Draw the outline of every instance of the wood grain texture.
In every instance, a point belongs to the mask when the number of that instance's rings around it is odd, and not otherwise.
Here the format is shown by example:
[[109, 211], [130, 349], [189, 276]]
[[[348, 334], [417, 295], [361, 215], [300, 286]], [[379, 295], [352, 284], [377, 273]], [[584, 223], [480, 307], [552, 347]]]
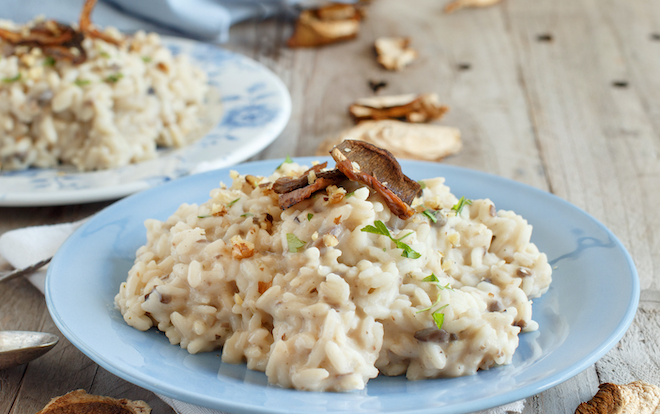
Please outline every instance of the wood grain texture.
[[[378, 94], [436, 92], [451, 110], [439, 123], [460, 128], [465, 149], [445, 162], [507, 177], [553, 193], [586, 210], [612, 230], [629, 250], [639, 271], [642, 290], [640, 307], [630, 329], [616, 347], [594, 365], [572, 379], [528, 399], [524, 414], [573, 413], [578, 404], [593, 397], [600, 382], [625, 383], [640, 379], [660, 386], [660, 157], [660, 32], [660, 3], [643, 0], [505, 0], [499, 5], [482, 9], [464, 10], [448, 15], [442, 13], [443, 1], [418, 0], [413, 3], [396, 0], [375, 0], [371, 4], [357, 40], [316, 49], [287, 49], [285, 43], [293, 28], [285, 15], [264, 22], [252, 21], [233, 27], [227, 48], [256, 59], [282, 78], [292, 95], [292, 117], [281, 136], [253, 159], [313, 155], [322, 140], [354, 125], [346, 110], [355, 99], [375, 95], [368, 85], [370, 80], [388, 83]], [[97, 366], [63, 339], [51, 353], [27, 365], [0, 372], [0, 414], [33, 414], [51, 398], [77, 388], [104, 395], [146, 400], [159, 413], [173, 412], [152, 393], [125, 382]], [[41, 294], [23, 279], [0, 285], [0, 329], [30, 329], [58, 333], [48, 314]], [[108, 203], [36, 208], [0, 208], [0, 233], [17, 227], [72, 221], [93, 214]], [[378, 36], [408, 36], [421, 57], [402, 72], [389, 72], [375, 62], [372, 43]], [[605, 305], [616, 298], [602, 298]]]

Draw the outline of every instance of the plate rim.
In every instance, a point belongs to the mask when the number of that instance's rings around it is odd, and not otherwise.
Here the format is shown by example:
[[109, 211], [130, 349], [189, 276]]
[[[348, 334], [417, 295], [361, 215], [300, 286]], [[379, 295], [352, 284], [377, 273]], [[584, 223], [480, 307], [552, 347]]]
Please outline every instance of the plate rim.
[[[230, 56], [239, 61], [247, 62], [260, 70], [272, 82], [272, 86], [281, 94], [282, 101], [279, 115], [269, 123], [247, 143], [231, 153], [226, 157], [214, 168], [224, 168], [246, 160], [260, 152], [280, 136], [289, 122], [292, 111], [292, 102], [290, 92], [280, 77], [262, 63], [242, 54], [224, 48], [214, 44], [177, 36], [159, 35], [165, 47], [169, 44], [204, 45], [216, 48], [222, 53]], [[170, 181], [173, 177], [166, 177], [161, 182], [149, 183], [149, 177], [132, 182], [75, 190], [65, 190], [22, 192], [6, 192], [0, 191], [0, 207], [30, 207], [77, 204], [115, 200]], [[185, 173], [173, 178], [178, 178], [194, 174], [189, 168]], [[227, 113], [223, 111], [222, 117], [214, 127], [222, 124]], [[209, 131], [192, 145], [201, 141], [212, 131]], [[0, 185], [3, 178], [3, 172], [0, 170]], [[154, 161], [157, 157], [143, 162]], [[190, 60], [195, 61], [194, 57], [189, 56]], [[113, 169], [99, 171], [107, 172]], [[141, 164], [135, 163], [128, 166]], [[73, 174], [85, 174], [79, 172]], [[15, 173], [15, 171], [5, 171]]]
[[[563, 205], [578, 212], [598, 227], [606, 232], [626, 260], [626, 268], [630, 270], [631, 294], [626, 310], [618, 324], [604, 341], [594, 348], [578, 363], [533, 383], [493, 397], [485, 397], [460, 404], [456, 407], [435, 407], [410, 410], [396, 411], [401, 414], [411, 414], [436, 413], [439, 408], [448, 413], [467, 413], [499, 406], [535, 395], [572, 378], [588, 368], [605, 355], [625, 334], [632, 322], [637, 311], [640, 298], [640, 284], [638, 272], [630, 253], [612, 231], [589, 213], [556, 195], [521, 182], [481, 171], [458, 166], [421, 161], [399, 160], [405, 171], [406, 164], [428, 165], [437, 168], [494, 179], [543, 197], [549, 197]], [[174, 399], [207, 407], [239, 413], [257, 413], [270, 414], [291, 412], [285, 408], [253, 406], [240, 402], [224, 400], [219, 405], [217, 400], [206, 396], [192, 400], [190, 396], [182, 395], [174, 388], [166, 384], [156, 385], [146, 376], [136, 376], [128, 375], [108, 360], [85, 344], [81, 344], [79, 339], [60, 319], [52, 301], [51, 270], [60, 265], [57, 253], [48, 269], [45, 292], [48, 309], [56, 325], [71, 343], [106, 370], [134, 384]], [[229, 170], [237, 168], [248, 169], [257, 166], [279, 165], [284, 159], [269, 159], [242, 163], [237, 165], [186, 177], [176, 180], [180, 185], [188, 180], [200, 179], [204, 176], [213, 175], [221, 180]], [[147, 197], [151, 191], [162, 191], [158, 186], [115, 202], [102, 210], [110, 213], [116, 209], [121, 209], [124, 204], [130, 204], [134, 198]], [[310, 157], [292, 157], [293, 161], [303, 164], [308, 164], [314, 160], [332, 160], [328, 157], [308, 156]], [[76, 233], [83, 232], [90, 226], [99, 215], [80, 226]], [[66, 250], [74, 238], [70, 237], [62, 246]], [[279, 389], [286, 392], [301, 392], [287, 389]]]

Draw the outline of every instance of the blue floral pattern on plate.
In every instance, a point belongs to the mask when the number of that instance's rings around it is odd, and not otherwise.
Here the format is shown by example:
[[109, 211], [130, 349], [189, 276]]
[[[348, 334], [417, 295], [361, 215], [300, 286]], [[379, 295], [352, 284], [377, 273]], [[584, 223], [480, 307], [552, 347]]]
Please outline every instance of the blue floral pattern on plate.
[[222, 168], [242, 161], [256, 154], [277, 138], [287, 123], [291, 113], [291, 99], [286, 87], [280, 79], [264, 66], [246, 57], [220, 48], [214, 45], [180, 38], [163, 37], [163, 42], [175, 55], [185, 54], [208, 74], [209, 84], [217, 88], [219, 95], [212, 99], [211, 104], [222, 107], [222, 118], [202, 139], [184, 148], [160, 150], [156, 159], [106, 171], [80, 172], [70, 166], [63, 166], [58, 168], [0, 172], [0, 206], [22, 206], [59, 205], [115, 199], [171, 180], [191, 173], [202, 163], [207, 163], [207, 168]]

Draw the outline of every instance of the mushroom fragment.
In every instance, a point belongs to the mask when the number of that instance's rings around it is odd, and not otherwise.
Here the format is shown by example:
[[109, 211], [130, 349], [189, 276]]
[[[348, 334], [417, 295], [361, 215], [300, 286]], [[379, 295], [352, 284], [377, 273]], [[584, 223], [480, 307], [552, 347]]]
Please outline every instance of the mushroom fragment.
[[359, 99], [349, 107], [349, 111], [356, 121], [369, 120], [392, 119], [404, 119], [409, 122], [417, 123], [426, 122], [433, 120], [438, 119], [448, 111], [448, 107], [440, 105], [439, 99], [437, 94], [427, 93], [418, 95], [412, 94], [374, 97]]
[[357, 36], [362, 15], [359, 9], [355, 5], [337, 3], [328, 5], [317, 9], [303, 10], [298, 18], [293, 35], [289, 39], [287, 43], [288, 47], [314, 47], [352, 39]]
[[390, 152], [363, 141], [346, 140], [334, 147], [330, 153], [337, 164], [337, 168], [350, 180], [360, 182], [370, 187], [380, 194], [391, 211], [400, 218], [405, 220], [415, 214], [415, 210], [409, 206], [421, 190], [420, 184], [404, 175], [399, 164]]
[[588, 402], [581, 403], [576, 409], [575, 414], [623, 414], [627, 413], [644, 414], [654, 414], [660, 412], [660, 388], [654, 385], [641, 381], [636, 381], [625, 385], [621, 385], [610, 383], [604, 383], [599, 385], [599, 390], [593, 398]]
[[503, 0], [453, 0], [445, 6], [444, 11], [446, 13], [450, 13], [457, 10], [464, 8], [469, 8], [486, 7], [494, 5], [502, 1]]
[[408, 38], [394, 37], [383, 37], [377, 39], [374, 44], [377, 55], [377, 61], [384, 67], [389, 70], [394, 70], [399, 71], [414, 61], [418, 56], [418, 52], [410, 47], [409, 49], [410, 39]]
[[273, 191], [279, 195], [278, 199], [278, 203], [281, 209], [286, 209], [306, 199], [311, 197], [314, 192], [321, 190], [331, 185], [337, 185], [346, 179], [345, 175], [336, 169], [328, 171], [321, 171], [327, 166], [327, 162], [316, 165], [305, 172], [300, 176], [296, 178], [284, 177], [279, 178], [273, 185]]
[[425, 124], [413, 124], [392, 120], [381, 120], [377, 121], [363, 121], [354, 127], [343, 132], [337, 137], [330, 137], [321, 144], [316, 153], [320, 155], [326, 154], [336, 145], [345, 140], [360, 140], [388, 150], [398, 158], [423, 160], [428, 161], [438, 161], [450, 155], [457, 153], [462, 147], [462, 143], [459, 130], [455, 128], [446, 126]]
[[25, 33], [19, 33], [0, 28], [0, 38], [15, 46], [23, 45], [31, 48], [40, 47], [44, 54], [55, 59], [66, 60], [74, 64], [81, 64], [87, 59], [86, 52], [82, 45], [85, 36], [95, 37], [116, 45], [120, 42], [92, 27], [91, 14], [97, 0], [86, 0], [80, 15], [79, 30], [75, 30], [70, 26], [51, 20], [42, 22], [32, 27]]
[[40, 411], [36, 414], [78, 413], [117, 414], [147, 414], [151, 413], [151, 409], [149, 405], [142, 400], [132, 401], [125, 399], [119, 399], [103, 396], [87, 394], [85, 390], [79, 389], [68, 393], [62, 396], [54, 398]]

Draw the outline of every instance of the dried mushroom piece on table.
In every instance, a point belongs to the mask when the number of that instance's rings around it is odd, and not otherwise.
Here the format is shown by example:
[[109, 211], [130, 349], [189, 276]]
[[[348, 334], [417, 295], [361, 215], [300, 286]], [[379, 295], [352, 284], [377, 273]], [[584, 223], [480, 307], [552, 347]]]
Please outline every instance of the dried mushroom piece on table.
[[416, 123], [427, 122], [441, 118], [447, 112], [449, 108], [440, 104], [439, 99], [437, 94], [428, 93], [418, 95], [412, 94], [385, 96], [381, 96], [359, 99], [349, 107], [349, 111], [356, 121], [388, 119], [400, 119]]
[[410, 42], [410, 38], [394, 37], [383, 37], [377, 39], [374, 44], [377, 55], [377, 61], [384, 67], [389, 70], [394, 70], [399, 71], [414, 61], [418, 56], [418, 52], [415, 50], [409, 47]]
[[140, 400], [132, 401], [125, 399], [116, 399], [109, 397], [87, 394], [85, 390], [79, 389], [68, 393], [62, 396], [54, 398], [40, 411], [36, 414], [86, 414], [90, 413], [101, 414], [147, 414], [151, 413], [151, 407], [145, 402]]
[[486, 7], [494, 5], [501, 2], [503, 0], [453, 0], [445, 6], [444, 11], [446, 13], [450, 13], [463, 8], [473, 8]]
[[333, 148], [330, 152], [337, 165], [337, 169], [341, 171], [350, 180], [360, 182], [370, 187], [381, 195], [392, 213], [404, 220], [412, 216], [417, 212], [409, 206], [421, 190], [420, 184], [406, 176], [394, 156], [388, 151], [363, 141], [348, 140], [342, 142]]
[[298, 18], [294, 32], [287, 44], [290, 47], [314, 47], [352, 39], [357, 36], [362, 15], [361, 11], [356, 6], [348, 4], [331, 4], [320, 8], [303, 10]]
[[339, 137], [332, 137], [323, 142], [319, 147], [316, 153], [318, 155], [325, 155], [336, 145], [345, 140], [362, 140], [388, 150], [398, 158], [423, 160], [428, 161], [438, 161], [448, 156], [459, 152], [462, 147], [460, 131], [456, 128], [446, 126], [426, 124], [413, 124], [392, 120], [380, 120], [378, 121], [364, 121], [340, 134]]
[[625, 385], [619, 385], [611, 383], [604, 383], [599, 385], [599, 390], [593, 398], [589, 402], [581, 403], [576, 410], [574, 414], [622, 414], [626, 413], [645, 414], [655, 414], [660, 412], [660, 388], [654, 385], [641, 381], [636, 381]]

